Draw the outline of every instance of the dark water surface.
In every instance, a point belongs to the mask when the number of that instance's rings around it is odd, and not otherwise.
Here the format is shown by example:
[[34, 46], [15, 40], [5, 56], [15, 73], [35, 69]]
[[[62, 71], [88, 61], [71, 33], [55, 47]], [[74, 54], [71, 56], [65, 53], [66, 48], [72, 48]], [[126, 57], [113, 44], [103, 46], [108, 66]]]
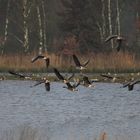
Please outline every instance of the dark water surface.
[[109, 140], [140, 140], [140, 85], [138, 84], [135, 86], [133, 91], [129, 92], [126, 88], [120, 88], [121, 84], [115, 83], [96, 83], [95, 88], [88, 88], [81, 86], [78, 87], [78, 91], [74, 92], [68, 91], [67, 89], [61, 88], [65, 85], [63, 83], [51, 82], [51, 92], [46, 92], [43, 84], [36, 87], [30, 88], [36, 82], [32, 81], [4, 80], [6, 81], [0, 81], [0, 140], [64, 140], [90, 140], [99, 139], [99, 134], [105, 131]]

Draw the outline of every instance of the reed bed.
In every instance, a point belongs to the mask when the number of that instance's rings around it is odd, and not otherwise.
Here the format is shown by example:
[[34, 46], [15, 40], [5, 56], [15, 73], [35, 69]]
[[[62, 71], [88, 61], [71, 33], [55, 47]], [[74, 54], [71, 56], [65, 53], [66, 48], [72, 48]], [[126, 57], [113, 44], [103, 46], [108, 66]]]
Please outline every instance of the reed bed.
[[[85, 54], [87, 55], [77, 54], [77, 55], [82, 64], [83, 63], [88, 59], [90, 59], [90, 63], [88, 64], [86, 72], [109, 72], [107, 71], [114, 72], [135, 72], [140, 70], [140, 60], [134, 56], [136, 55], [126, 52], [125, 53], [121, 52], [117, 53], [113, 52], [111, 53], [100, 53], [94, 54], [96, 53]], [[36, 56], [35, 53], [33, 53], [29, 55], [21, 55], [17, 54], [13, 55], [6, 55], [0, 56], [0, 70], [1, 72], [5, 72], [10, 69], [13, 69], [19, 71], [25, 71], [30, 72], [28, 71], [40, 72], [44, 72], [46, 71], [45, 66], [45, 62], [44, 62], [40, 60], [35, 62], [36, 63], [31, 63], [31, 59]], [[50, 61], [51, 65], [49, 69], [51, 72], [51, 68], [54, 67], [58, 68], [63, 71], [74, 71], [75, 69], [73, 60], [71, 55], [59, 54], [52, 53], [48, 54], [43, 54], [50, 58]]]

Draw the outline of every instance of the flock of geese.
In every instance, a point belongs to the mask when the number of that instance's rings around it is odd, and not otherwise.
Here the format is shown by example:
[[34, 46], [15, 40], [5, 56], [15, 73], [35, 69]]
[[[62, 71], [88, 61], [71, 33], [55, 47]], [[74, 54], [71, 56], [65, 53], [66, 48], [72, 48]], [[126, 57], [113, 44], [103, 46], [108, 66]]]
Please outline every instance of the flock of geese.
[[[77, 91], [77, 87], [80, 85], [82, 85], [86, 87], [92, 87], [96, 86], [92, 83], [99, 81], [100, 80], [96, 79], [91, 80], [87, 75], [83, 74], [83, 70], [87, 68], [86, 67], [88, 64], [90, 60], [88, 60], [83, 63], [80, 62], [78, 58], [74, 53], [72, 56], [72, 57], [75, 64], [75, 68], [79, 70], [80, 74], [80, 78], [76, 80], [73, 81], [75, 82], [71, 82], [71, 79], [75, 77], [75, 74], [73, 73], [68, 77], [62, 75], [59, 71], [59, 70], [53, 67], [53, 71], [59, 81], [63, 82], [66, 85], [62, 88], [67, 88], [69, 90], [73, 91]], [[117, 51], [120, 51], [122, 44], [122, 43], [125, 39], [122, 37], [118, 35], [111, 35], [113, 36], [109, 36], [105, 41], [106, 42], [111, 41], [109, 40], [115, 39], [117, 44], [117, 48], [116, 46]], [[40, 78], [40, 80], [37, 80], [35, 84], [36, 85], [34, 85], [30, 87], [34, 87], [44, 83], [46, 91], [50, 91], [50, 82], [47, 75], [47, 77]], [[135, 84], [139, 83], [140, 81], [140, 80], [136, 80], [133, 78], [131, 78], [131, 79], [123, 84], [122, 88], [128, 87], [129, 92], [130, 91], [133, 90]], [[37, 57], [32, 58], [31, 63], [33, 63], [39, 60], [41, 60], [45, 61], [46, 68], [48, 68], [50, 64], [50, 59], [48, 57], [41, 55], [35, 56]], [[25, 79], [31, 79], [33, 78], [32, 75], [28, 75], [20, 73], [13, 71], [10, 70], [9, 73], [20, 78]], [[120, 77], [115, 76], [111, 76], [110, 74], [100, 74], [101, 77], [111, 80], [113, 82], [114, 82]]]

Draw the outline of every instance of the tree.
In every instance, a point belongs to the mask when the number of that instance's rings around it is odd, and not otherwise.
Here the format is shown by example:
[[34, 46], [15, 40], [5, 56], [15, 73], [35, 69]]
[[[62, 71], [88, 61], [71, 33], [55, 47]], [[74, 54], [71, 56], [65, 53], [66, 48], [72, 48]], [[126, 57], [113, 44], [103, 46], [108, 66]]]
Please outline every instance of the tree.
[[[80, 46], [80, 50], [83, 51], [87, 50], [94, 49], [96, 50], [97, 44], [98, 41], [99, 43], [99, 33], [97, 29], [97, 27], [94, 20], [96, 20], [95, 19], [91, 10], [90, 0], [61, 0], [62, 3], [64, 7], [63, 6], [63, 10], [60, 14], [59, 12], [59, 16], [61, 16], [61, 21], [60, 28], [63, 33], [63, 36], [65, 36], [70, 33], [77, 37], [77, 41], [79, 42]], [[94, 48], [93, 46], [94, 44]]]

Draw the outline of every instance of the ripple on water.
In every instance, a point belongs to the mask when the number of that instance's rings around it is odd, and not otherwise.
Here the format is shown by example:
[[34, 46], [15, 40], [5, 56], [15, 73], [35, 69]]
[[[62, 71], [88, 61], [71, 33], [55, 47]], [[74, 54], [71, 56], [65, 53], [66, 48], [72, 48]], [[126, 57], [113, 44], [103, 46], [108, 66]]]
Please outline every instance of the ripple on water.
[[120, 84], [106, 83], [96, 83], [96, 87], [90, 89], [80, 86], [78, 87], [78, 91], [74, 93], [63, 88], [63, 83], [52, 82], [50, 92], [46, 92], [43, 84], [33, 88], [29, 87], [35, 83], [34, 81], [17, 81], [7, 80], [0, 83], [0, 139], [6, 137], [13, 138], [17, 139], [21, 137], [26, 137], [26, 140], [31, 139], [29, 140], [35, 139], [35, 136], [42, 140], [47, 139], [53, 140], [64, 139], [74, 139], [78, 140], [85, 139], [92, 140], [98, 137], [101, 132], [106, 132], [111, 139], [118, 139], [127, 140], [131, 139], [136, 140], [140, 138], [140, 105], [139, 84], [132, 92], [128, 92], [126, 88], [120, 88]]

